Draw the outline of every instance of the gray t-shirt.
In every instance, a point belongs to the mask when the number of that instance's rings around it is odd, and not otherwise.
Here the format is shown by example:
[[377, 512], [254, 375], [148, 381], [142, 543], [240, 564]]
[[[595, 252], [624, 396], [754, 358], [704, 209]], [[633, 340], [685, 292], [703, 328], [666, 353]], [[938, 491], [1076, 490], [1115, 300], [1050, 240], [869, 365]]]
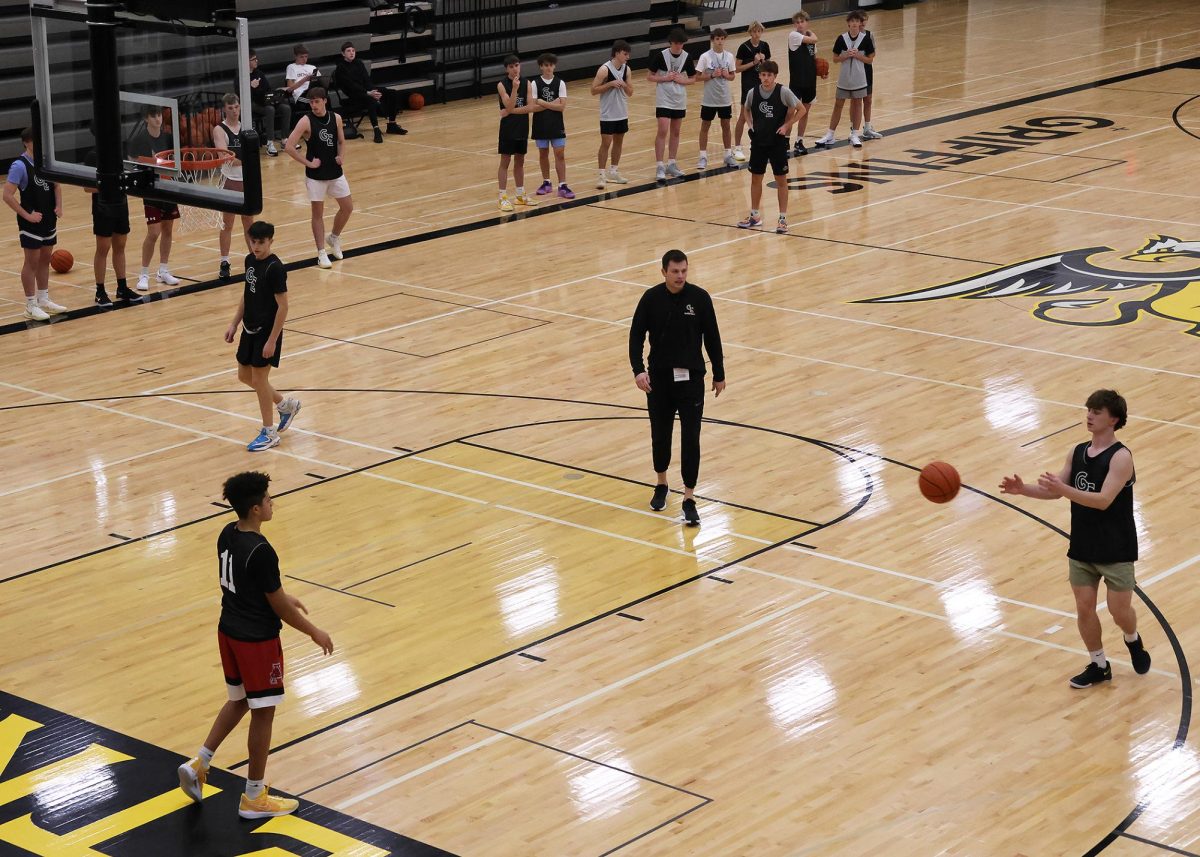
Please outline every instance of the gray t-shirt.
[[[687, 51], [683, 50], [675, 57], [668, 48], [661, 51], [651, 51], [649, 71], [653, 73], [680, 72], [690, 77], [696, 75], [695, 67]], [[686, 110], [687, 92], [684, 85], [673, 82], [661, 82], [656, 84], [656, 108], [679, 110]]]
[[[710, 107], [727, 107], [731, 105], [732, 98], [729, 87], [730, 80], [723, 78], [713, 78], [705, 81], [701, 104]], [[735, 70], [735, 59], [733, 54], [727, 51], [717, 52], [713, 50], [709, 50], [701, 56], [696, 68], [698, 73], [721, 70], [732, 72]]]
[[[781, 85], [777, 79], [776, 88], [782, 88], [781, 96], [784, 106], [789, 110], [800, 103], [799, 99], [789, 87]], [[753, 89], [747, 94], [744, 104], [745, 109], [750, 112], [753, 108], [753, 99], [755, 91]], [[764, 99], [770, 96], [772, 92], [759, 85], [756, 89]]]

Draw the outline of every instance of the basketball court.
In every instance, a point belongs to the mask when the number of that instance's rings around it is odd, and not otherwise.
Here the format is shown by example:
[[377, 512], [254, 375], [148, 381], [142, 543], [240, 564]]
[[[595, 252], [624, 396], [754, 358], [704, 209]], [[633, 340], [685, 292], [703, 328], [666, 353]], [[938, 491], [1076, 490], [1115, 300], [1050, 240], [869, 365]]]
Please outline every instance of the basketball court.
[[[1200, 299], [1200, 9], [1182, 0], [927, 2], [870, 17], [878, 49], [874, 123], [886, 136], [854, 151], [843, 143], [790, 161], [790, 235], [735, 228], [749, 207], [746, 169], [695, 172], [697, 117], [685, 119], [680, 181], [654, 183], [652, 86], [637, 72], [620, 190], [594, 191], [597, 105], [582, 80], [568, 84], [568, 165], [576, 199], [513, 216], [496, 211], [495, 100], [460, 101], [403, 114], [409, 136], [348, 141], [345, 167], [357, 206], [333, 270], [315, 268], [300, 164], [262, 158], [263, 217], [278, 226], [274, 250], [292, 267], [282, 363], [271, 379], [305, 406], [278, 448], [251, 455], [258, 410], [222, 337], [243, 287], [216, 281], [216, 231], [177, 235], [171, 268], [185, 281], [139, 305], [26, 327], [14, 283], [0, 299], [0, 401], [3, 522], [0, 526], [0, 854], [989, 855], [1200, 855], [1200, 764], [1191, 722], [1200, 551], [1186, 533], [1200, 506], [1187, 478], [1200, 424], [1196, 347]], [[263, 529], [280, 554], [284, 583], [338, 646], [332, 657], [286, 628], [287, 697], [276, 718], [267, 778], [303, 804], [295, 817], [240, 823], [233, 808], [245, 774], [245, 727], [223, 744], [201, 807], [175, 788], [175, 766], [195, 752], [224, 696], [214, 630], [219, 611], [214, 539], [233, 514], [219, 501], [222, 480], [247, 468], [269, 471], [276, 518]], [[1154, 667], [1135, 676], [1112, 619], [1101, 613], [1113, 682], [1080, 692], [1066, 683], [1086, 662], [1065, 570], [1069, 504], [1000, 496], [1000, 477], [1056, 470], [1085, 432], [1083, 400], [1097, 387], [1117, 388], [1131, 405], [1122, 439], [1137, 461], [1138, 618]], [[626, 358], [630, 316], [671, 247], [689, 254], [689, 280], [712, 293], [724, 343], [728, 389], [706, 401], [697, 529], [681, 525], [678, 490], [654, 513], [648, 422]], [[74, 252], [75, 269], [51, 280], [54, 299], [82, 311], [92, 301], [90, 208], [82, 188], [65, 186], [58, 245]], [[934, 459], [957, 467], [964, 490], [943, 506], [921, 499], [916, 473]], [[834, 79], [821, 82], [806, 138], [824, 132]], [[813, 22], [824, 56], [843, 23], [829, 17]], [[132, 198], [131, 270], [145, 230]], [[12, 228], [3, 237], [10, 281], [20, 261]], [[774, 192], [766, 190], [763, 219], [774, 225]]]

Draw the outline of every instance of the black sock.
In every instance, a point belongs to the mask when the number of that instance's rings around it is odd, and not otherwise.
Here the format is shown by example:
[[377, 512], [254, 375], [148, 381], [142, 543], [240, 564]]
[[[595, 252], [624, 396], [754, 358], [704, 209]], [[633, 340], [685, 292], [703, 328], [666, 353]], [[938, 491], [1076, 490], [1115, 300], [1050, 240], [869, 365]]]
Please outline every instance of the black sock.
[[126, 278], [117, 278], [117, 288], [122, 291], [127, 289], [127, 282]]
[[99, 292], [104, 291], [105, 287], [104, 283], [98, 283], [97, 282], [96, 287], [97, 292]]

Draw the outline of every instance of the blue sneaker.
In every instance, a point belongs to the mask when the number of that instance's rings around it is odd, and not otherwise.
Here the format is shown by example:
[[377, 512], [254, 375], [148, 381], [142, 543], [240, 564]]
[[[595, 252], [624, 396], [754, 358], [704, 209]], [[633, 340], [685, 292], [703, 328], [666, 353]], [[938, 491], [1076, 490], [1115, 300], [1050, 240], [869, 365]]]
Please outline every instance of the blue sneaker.
[[247, 447], [248, 451], [254, 452], [263, 451], [279, 444], [280, 438], [277, 430], [269, 427], [263, 427], [258, 435]]
[[278, 410], [280, 418], [276, 431], [279, 433], [286, 431], [295, 417], [301, 409], [302, 405], [298, 399], [289, 397], [282, 400], [278, 406]]

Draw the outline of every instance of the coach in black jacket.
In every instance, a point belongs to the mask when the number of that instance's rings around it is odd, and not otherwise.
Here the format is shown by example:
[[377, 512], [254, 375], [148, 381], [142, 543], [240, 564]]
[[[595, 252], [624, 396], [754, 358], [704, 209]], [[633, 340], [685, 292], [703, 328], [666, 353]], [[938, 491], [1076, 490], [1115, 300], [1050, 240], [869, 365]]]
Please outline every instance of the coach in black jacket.
[[[701, 351], [702, 342], [712, 366], [713, 390], [718, 397], [726, 386], [720, 335], [711, 298], [705, 290], [686, 281], [688, 266], [686, 254], [679, 250], [670, 250], [662, 258], [664, 282], [644, 292], [634, 314], [629, 337], [629, 358], [637, 387], [646, 393], [651, 427], [653, 462], [657, 482], [650, 506], [655, 512], [664, 509], [668, 492], [666, 473], [670, 460], [674, 418], [678, 411], [681, 428], [681, 471], [684, 485], [682, 511], [688, 526], [700, 524], [693, 493], [698, 476], [700, 456], [700, 432], [703, 413], [705, 364]], [[650, 342], [649, 371], [643, 362], [643, 346], [648, 333]]]
[[335, 62], [334, 85], [346, 97], [342, 110], [359, 109], [367, 111], [374, 133], [374, 141], [381, 144], [383, 139], [378, 119], [381, 110], [388, 119], [387, 134], [403, 134], [408, 132], [395, 122], [400, 109], [400, 94], [390, 89], [372, 87], [370, 74], [364, 63], [356, 57], [356, 49], [352, 42], [348, 41], [342, 45], [340, 58]]

